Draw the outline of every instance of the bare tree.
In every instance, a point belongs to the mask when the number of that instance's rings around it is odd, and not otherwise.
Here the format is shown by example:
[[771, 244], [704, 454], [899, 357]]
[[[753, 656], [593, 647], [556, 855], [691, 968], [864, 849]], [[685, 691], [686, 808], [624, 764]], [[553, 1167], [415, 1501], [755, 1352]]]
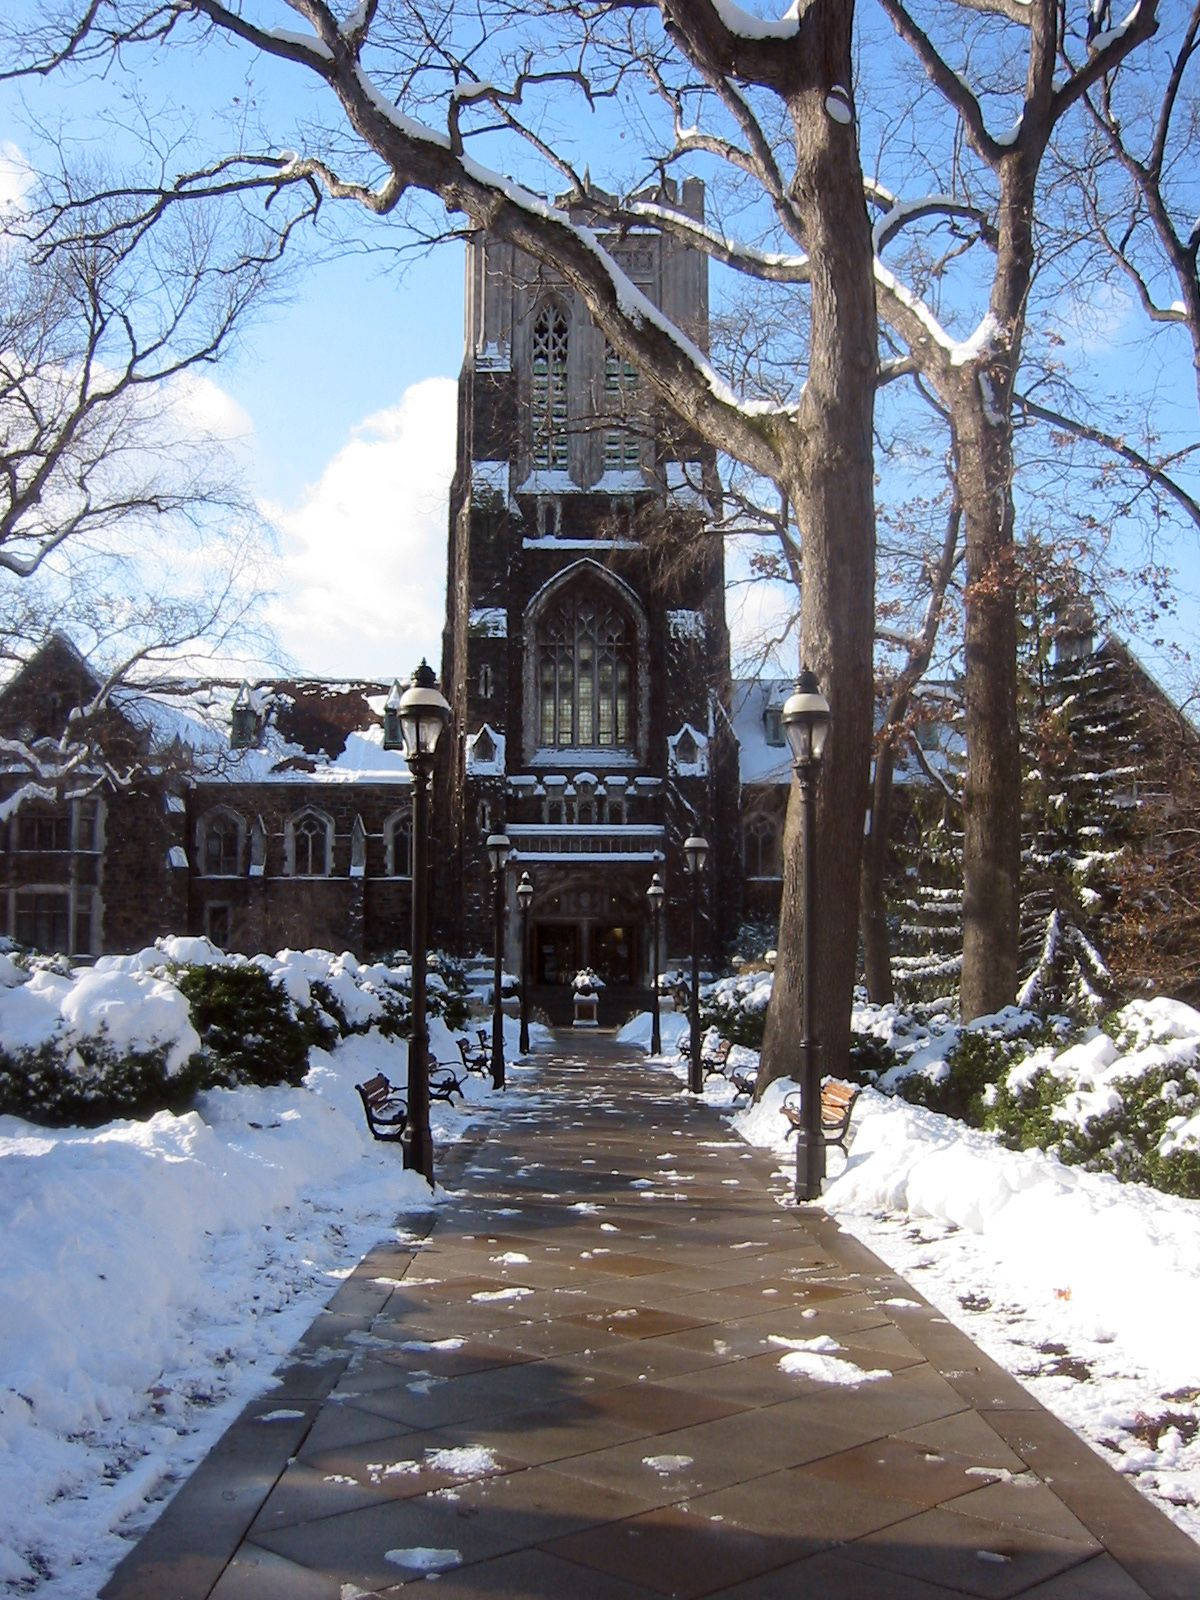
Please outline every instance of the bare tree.
[[[1036, 231], [1040, 210], [1039, 174], [1052, 136], [1072, 107], [1155, 33], [1156, 0], [1140, 0], [1120, 27], [1093, 39], [1081, 61], [1063, 73], [1059, 48], [1064, 25], [1058, 0], [965, 0], [934, 15], [928, 28], [903, 0], [879, 2], [929, 84], [919, 108], [929, 144], [946, 152], [944, 194], [906, 198], [878, 188], [876, 238], [881, 252], [919, 227], [939, 226], [948, 241], [936, 256], [917, 256], [924, 280], [913, 287], [879, 261], [876, 271], [880, 316], [903, 343], [911, 362], [952, 419], [966, 555], [965, 688], [967, 766], [964, 802], [964, 942], [960, 1001], [964, 1018], [990, 1012], [1012, 1001], [1017, 981], [1020, 844], [1020, 759], [1017, 705], [1013, 406], [1037, 257]], [[974, 265], [986, 288], [986, 309], [970, 337], [955, 339], [937, 312], [942, 280], [968, 247], [971, 223], [991, 261]], [[944, 118], [940, 138], [930, 136], [938, 118]]]
[[1198, 397], [1200, 393], [1200, 228], [1195, 153], [1200, 125], [1200, 3], [1167, 14], [1164, 34], [1154, 47], [1152, 69], [1133, 76], [1104, 74], [1083, 99], [1093, 135], [1081, 158], [1069, 159], [1068, 169], [1090, 226], [1112, 265], [1133, 289], [1143, 310], [1152, 323], [1179, 326], [1189, 338]]
[[131, 780], [108, 758], [102, 736], [113, 691], [173, 664], [239, 649], [259, 654], [270, 646], [254, 615], [262, 587], [257, 558], [265, 533], [241, 482], [233, 449], [196, 415], [200, 372], [217, 361], [270, 285], [280, 243], [275, 229], [257, 239], [199, 212], [174, 214], [148, 229], [141, 205], [95, 196], [103, 185], [96, 171], [65, 169], [35, 186], [27, 202], [0, 218], [0, 655], [13, 669], [29, 659], [55, 630], [71, 637], [92, 664], [100, 688], [55, 735], [6, 740], [2, 754], [14, 806], [30, 786], [74, 795], [80, 783]]
[[[301, 151], [258, 158], [279, 184], [316, 183], [324, 193], [395, 221], [412, 193], [435, 197], [448, 213], [554, 267], [579, 296], [604, 334], [637, 368], [649, 388], [703, 438], [782, 487], [803, 531], [803, 652], [829, 694], [836, 728], [823, 780], [819, 893], [826, 910], [819, 965], [818, 1016], [831, 1068], [845, 1063], [855, 959], [855, 912], [870, 735], [874, 533], [870, 428], [876, 360], [870, 237], [857, 146], [851, 72], [852, 2], [832, 0], [767, 24], [723, 0], [667, 0], [651, 9], [632, 1], [543, 10], [534, 20], [501, 6], [484, 12], [450, 8], [436, 16], [405, 0], [370, 0], [354, 7], [317, 0], [287, 0], [299, 26], [278, 28], [273, 6], [196, 0], [181, 6], [114, 0], [70, 8], [9, 44], [19, 71], [49, 71], [70, 63], [107, 64], [137, 45], [195, 47], [211, 34], [281, 62], [327, 93], [342, 129]], [[671, 231], [734, 270], [804, 285], [810, 318], [808, 367], [787, 405], [739, 396], [688, 335], [639, 294], [606, 248], [605, 233], [628, 225]], [[642, 153], [634, 182], [608, 186], [630, 195], [676, 162], [726, 163], [756, 185], [760, 210], [787, 245], [780, 256], [742, 245], [662, 204], [608, 201], [544, 129], [544, 96], [578, 95], [580, 106], [616, 97], [634, 67], [676, 118], [660, 147]], [[791, 1069], [799, 1006], [798, 809], [788, 828], [779, 968], [764, 1057], [766, 1077]], [[178, 204], [230, 180], [231, 161], [213, 159], [206, 175], [162, 198]], [[559, 201], [497, 172], [484, 156], [503, 149]]]

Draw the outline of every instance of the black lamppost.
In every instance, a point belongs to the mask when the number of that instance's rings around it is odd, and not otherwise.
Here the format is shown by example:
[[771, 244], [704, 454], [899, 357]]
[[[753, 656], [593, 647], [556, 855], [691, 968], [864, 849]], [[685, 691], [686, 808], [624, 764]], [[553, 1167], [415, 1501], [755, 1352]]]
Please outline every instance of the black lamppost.
[[489, 834], [486, 843], [493, 879], [494, 944], [492, 1038], [491, 1049], [491, 1070], [493, 1087], [499, 1089], [505, 1086], [505, 1062], [503, 1048], [502, 975], [504, 920], [504, 870], [512, 849], [506, 834]]
[[527, 872], [523, 872], [516, 890], [520, 911], [521, 929], [520, 1022], [519, 1051], [526, 1056], [530, 1051], [528, 1003], [529, 975], [529, 918], [534, 888]]
[[699, 920], [701, 880], [709, 849], [708, 841], [703, 836], [691, 836], [684, 841], [683, 849], [685, 865], [692, 882], [691, 931], [691, 950], [692, 978], [689, 1005], [690, 1039], [689, 1078], [688, 1087], [690, 1092], [700, 1094], [703, 1089], [699, 1011]]
[[797, 1152], [797, 1199], [819, 1199], [824, 1173], [824, 1146], [821, 1134], [819, 1045], [813, 1027], [815, 928], [815, 802], [818, 773], [831, 718], [830, 706], [820, 691], [816, 676], [806, 667], [801, 670], [795, 690], [782, 707], [782, 722], [791, 750], [801, 798], [802, 856], [801, 1037], [799, 1047], [804, 1123], [798, 1138], [804, 1149]]
[[429, 786], [438, 739], [451, 720], [451, 708], [437, 687], [433, 670], [422, 660], [397, 707], [403, 749], [414, 780], [412, 862], [412, 1026], [408, 1064], [408, 1101], [409, 1137], [404, 1146], [404, 1166], [420, 1171], [432, 1188], [434, 1182], [433, 1149], [429, 1118], [428, 1039], [426, 1016], [426, 978], [428, 915], [428, 876]]
[[660, 1019], [659, 975], [660, 957], [660, 931], [662, 910], [665, 893], [659, 874], [655, 873], [647, 890], [647, 897], [651, 926], [652, 1012], [651, 1054], [657, 1056], [662, 1054]]

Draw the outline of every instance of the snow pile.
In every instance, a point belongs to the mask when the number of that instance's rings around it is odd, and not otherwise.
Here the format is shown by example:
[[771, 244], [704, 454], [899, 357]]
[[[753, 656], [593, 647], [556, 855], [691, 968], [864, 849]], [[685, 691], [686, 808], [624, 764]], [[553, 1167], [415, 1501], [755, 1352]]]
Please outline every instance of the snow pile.
[[[1150, 1496], [1195, 1538], [1200, 1538], [1200, 1358], [1195, 1333], [1200, 1311], [1200, 1202], [1064, 1164], [1040, 1150], [1010, 1151], [992, 1134], [867, 1088], [855, 1106], [848, 1160], [831, 1151], [822, 1206], [922, 1291], [930, 1301]], [[749, 1143], [779, 1152], [786, 1183], [780, 1201], [791, 1203], [796, 1155], [778, 1106], [796, 1084], [784, 1078], [770, 1085], [761, 1102], [733, 1116], [734, 1127]], [[810, 1358], [823, 1352], [804, 1340], [807, 1352], [799, 1373], [832, 1382], [837, 1374], [812, 1370]], [[914, 1305], [903, 1296], [888, 1305]]]
[[[26, 1593], [49, 1581], [58, 1600], [90, 1600], [128, 1546], [114, 1531], [138, 1532], [249, 1399], [272, 1384], [272, 1373], [362, 1254], [393, 1229], [397, 1212], [426, 1209], [430, 1191], [418, 1174], [403, 1171], [399, 1150], [371, 1140], [353, 1084], [381, 1072], [396, 1084], [407, 1080], [407, 1043], [370, 1027], [310, 1053], [304, 1086], [220, 1088], [200, 1093], [183, 1115], [161, 1111], [143, 1121], [117, 1120], [92, 1129], [39, 1127], [12, 1116], [0, 1116], [0, 1214], [5, 1217], [5, 1271], [0, 1280], [0, 1592]], [[169, 978], [173, 963], [216, 965], [230, 960], [205, 941], [163, 940], [158, 947], [73, 972], [0, 966], [0, 1046], [102, 1029], [113, 1043], [155, 1041], [187, 1056], [196, 1045], [184, 998]], [[390, 985], [398, 972], [312, 951], [255, 958], [299, 1002], [323, 984], [358, 1022], [374, 1014], [372, 987]], [[459, 1138], [492, 1090], [472, 1077], [464, 1083], [465, 1104], [435, 1102], [431, 1116], [435, 1149]], [[431, 1052], [436, 1059], [458, 1061], [454, 1037], [441, 1018], [430, 1017]], [[505, 1056], [517, 1060], [517, 1021], [505, 1018]]]

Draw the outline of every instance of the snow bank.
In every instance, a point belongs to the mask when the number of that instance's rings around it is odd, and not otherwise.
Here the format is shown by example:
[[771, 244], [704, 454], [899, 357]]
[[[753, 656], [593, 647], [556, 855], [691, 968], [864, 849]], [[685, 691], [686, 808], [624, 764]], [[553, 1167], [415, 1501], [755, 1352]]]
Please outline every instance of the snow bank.
[[[1196, 1326], [1200, 1324], [1200, 1203], [1064, 1165], [1039, 1151], [1007, 1151], [991, 1134], [865, 1089], [855, 1108], [850, 1156], [841, 1171], [835, 1152], [822, 1204], [832, 1213], [870, 1217], [889, 1210], [933, 1219], [982, 1237], [1015, 1277], [1043, 1297], [1070, 1304], [1069, 1314], [1088, 1338], [1120, 1342], [1123, 1350], [1182, 1386], [1197, 1381]], [[736, 1128], [751, 1144], [785, 1150], [779, 1102], [794, 1083], [779, 1079], [759, 1103], [734, 1118]]]

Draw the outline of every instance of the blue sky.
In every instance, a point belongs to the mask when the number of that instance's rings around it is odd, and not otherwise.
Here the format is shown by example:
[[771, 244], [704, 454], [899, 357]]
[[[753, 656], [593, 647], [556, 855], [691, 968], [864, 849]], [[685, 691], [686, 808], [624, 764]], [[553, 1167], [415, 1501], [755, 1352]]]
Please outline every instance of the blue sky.
[[[453, 456], [454, 388], [462, 352], [462, 250], [451, 243], [398, 269], [390, 256], [354, 253], [294, 273], [283, 301], [259, 315], [231, 359], [210, 374], [205, 410], [218, 428], [242, 440], [252, 487], [277, 531], [277, 546], [265, 565], [265, 583], [275, 593], [267, 608], [285, 659], [299, 671], [330, 675], [405, 675], [422, 655], [439, 662], [446, 527], [445, 498]], [[40, 140], [35, 124], [52, 125], [61, 117], [88, 148], [120, 149], [123, 137], [105, 117], [191, 117], [207, 148], [233, 148], [227, 130], [212, 138], [213, 122], [245, 116], [269, 124], [277, 148], [303, 144], [298, 128], [314, 103], [281, 68], [222, 46], [171, 55], [140, 77], [118, 67], [103, 84], [54, 78], [0, 93], [0, 138], [37, 162]], [[1118, 301], [1078, 336], [1097, 368], [1141, 360], [1147, 349], [1136, 312]], [[1195, 632], [1196, 540], [1190, 535], [1175, 542], [1173, 555], [1187, 569], [1180, 618], [1169, 630], [1188, 644]], [[1164, 365], [1164, 386], [1179, 396], [1179, 413], [1195, 428], [1187, 365], [1170, 355]], [[365, 216], [350, 223], [364, 239], [378, 238], [385, 225]], [[1170, 671], [1145, 641], [1134, 641], [1165, 676]], [[730, 596], [735, 622], [747, 592]]]

